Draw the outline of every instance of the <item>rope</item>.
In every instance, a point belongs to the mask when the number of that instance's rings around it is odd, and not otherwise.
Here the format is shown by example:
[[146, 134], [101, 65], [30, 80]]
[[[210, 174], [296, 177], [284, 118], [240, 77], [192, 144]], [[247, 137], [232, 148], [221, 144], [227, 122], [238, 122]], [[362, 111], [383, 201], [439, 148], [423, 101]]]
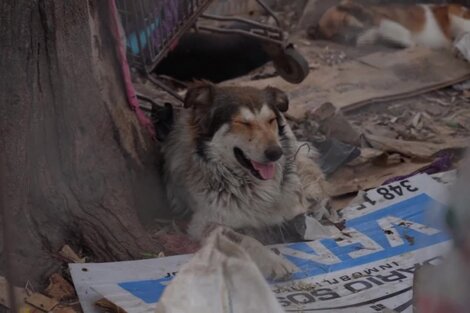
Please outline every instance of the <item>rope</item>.
[[140, 108], [135, 89], [132, 83], [130, 71], [126, 53], [125, 36], [120, 23], [120, 20], [116, 5], [115, 0], [109, 0], [109, 8], [111, 16], [111, 28], [117, 47], [118, 58], [120, 63], [122, 75], [124, 80], [126, 95], [130, 106], [137, 116], [138, 121], [148, 130], [153, 139], [155, 137], [155, 130], [151, 121]]

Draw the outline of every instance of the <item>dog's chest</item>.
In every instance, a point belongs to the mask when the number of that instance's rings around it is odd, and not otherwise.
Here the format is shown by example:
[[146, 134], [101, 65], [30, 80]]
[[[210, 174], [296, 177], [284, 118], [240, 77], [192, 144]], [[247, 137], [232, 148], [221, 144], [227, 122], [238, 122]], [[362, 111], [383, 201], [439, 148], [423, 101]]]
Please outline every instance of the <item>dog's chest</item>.
[[212, 193], [215, 201], [216, 201], [218, 206], [244, 209], [242, 208], [248, 205], [254, 205], [257, 207], [271, 207], [278, 199], [283, 190], [278, 179], [274, 179], [270, 181], [259, 183], [254, 182], [250, 180], [242, 181], [235, 179], [222, 182], [215, 188], [210, 188], [209, 193]]
[[225, 224], [235, 228], [251, 227], [258, 228], [263, 226], [280, 224], [286, 220], [291, 219], [297, 215], [303, 213], [304, 208], [300, 180], [296, 171], [286, 171], [285, 164], [283, 170], [278, 170], [279, 176], [272, 180], [259, 182], [257, 181], [241, 185], [237, 187], [231, 186], [216, 194], [216, 202], [209, 208], [213, 210], [210, 215], [215, 214], [218, 219]]
[[225, 183], [218, 188], [212, 188], [201, 194], [201, 199], [202, 203], [195, 209], [206, 211], [208, 215], [215, 215], [222, 222], [233, 227], [244, 227], [248, 225], [255, 227], [280, 223], [284, 220], [292, 217], [287, 213], [292, 211], [292, 207], [300, 205], [298, 194], [296, 191], [301, 187], [293, 181], [286, 181], [281, 183], [280, 180], [264, 181], [261, 185], [250, 181], [237, 184], [229, 184]]

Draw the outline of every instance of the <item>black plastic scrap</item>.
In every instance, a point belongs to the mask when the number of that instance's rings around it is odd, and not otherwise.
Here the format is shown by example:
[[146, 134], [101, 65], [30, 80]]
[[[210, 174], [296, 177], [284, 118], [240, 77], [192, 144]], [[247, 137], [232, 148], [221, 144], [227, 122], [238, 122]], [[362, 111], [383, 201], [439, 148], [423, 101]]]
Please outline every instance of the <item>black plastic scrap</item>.
[[320, 155], [320, 167], [327, 177], [328, 176], [334, 173], [337, 169], [355, 159], [360, 156], [361, 152], [360, 149], [354, 146], [344, 143], [333, 138], [328, 138], [314, 141], [313, 140], [313, 144], [318, 151]]

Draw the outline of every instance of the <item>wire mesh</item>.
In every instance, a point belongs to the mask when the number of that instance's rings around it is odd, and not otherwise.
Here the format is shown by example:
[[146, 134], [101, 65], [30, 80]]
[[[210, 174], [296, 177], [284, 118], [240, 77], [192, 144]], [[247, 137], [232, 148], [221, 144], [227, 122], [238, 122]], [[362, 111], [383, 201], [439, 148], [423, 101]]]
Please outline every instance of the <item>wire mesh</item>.
[[126, 37], [128, 60], [131, 66], [141, 70], [151, 71], [177, 41], [180, 36], [189, 28], [193, 25], [197, 17], [205, 10], [212, 0], [116, 0], [116, 5], [121, 19], [121, 23]]

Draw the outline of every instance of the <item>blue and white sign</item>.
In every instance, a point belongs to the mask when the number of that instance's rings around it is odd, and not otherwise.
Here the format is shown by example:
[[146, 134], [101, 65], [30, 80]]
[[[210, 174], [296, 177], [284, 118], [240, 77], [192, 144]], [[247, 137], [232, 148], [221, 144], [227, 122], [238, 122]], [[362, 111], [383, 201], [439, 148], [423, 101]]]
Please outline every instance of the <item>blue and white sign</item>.
[[[380, 312], [386, 308], [402, 312], [411, 312], [412, 284], [414, 270], [421, 264], [438, 263], [450, 246], [450, 238], [442, 221], [446, 206], [446, 187], [426, 175], [418, 175], [407, 180], [383, 186], [367, 193], [366, 201], [359, 206], [347, 208], [343, 212], [346, 222], [341, 235], [335, 238], [274, 246], [280, 253], [297, 268], [290, 281], [271, 284], [273, 291], [286, 312]], [[167, 285], [177, 273], [179, 267], [191, 257], [187, 255], [157, 259], [100, 264], [71, 264], [70, 268], [82, 305], [86, 312], [94, 312], [93, 303], [103, 297], [107, 297], [128, 312], [152, 312]]]

